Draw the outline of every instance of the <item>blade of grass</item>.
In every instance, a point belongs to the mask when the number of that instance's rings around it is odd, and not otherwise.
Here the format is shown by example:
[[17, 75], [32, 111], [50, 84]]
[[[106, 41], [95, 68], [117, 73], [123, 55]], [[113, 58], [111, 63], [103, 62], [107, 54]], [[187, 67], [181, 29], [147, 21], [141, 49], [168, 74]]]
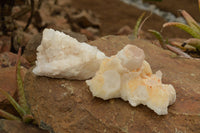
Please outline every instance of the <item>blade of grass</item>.
[[185, 31], [195, 38], [196, 38], [200, 39], [200, 34], [199, 34], [190, 27], [187, 25], [177, 22], [168, 22], [164, 24], [163, 27], [164, 28], [170, 26], [174, 26], [179, 28]]
[[13, 97], [8, 94], [7, 92], [0, 88], [0, 93], [2, 93], [8, 100], [20, 115], [22, 118], [25, 114], [26, 116], [26, 113], [24, 109], [15, 101]]
[[165, 41], [164, 40], [162, 36], [158, 31], [154, 30], [153, 30], [149, 29], [151, 30], [147, 30], [154, 35], [159, 41], [160, 44], [162, 48], [166, 49]]
[[0, 116], [9, 120], [20, 120], [21, 122], [21, 119], [20, 118], [13, 115], [1, 109], [0, 110]]
[[139, 18], [138, 18], [135, 26], [134, 29], [133, 33], [134, 37], [134, 38], [138, 38], [138, 33], [139, 35], [138, 30], [139, 32], [139, 27], [143, 18], [145, 14], [145, 12], [141, 14]]
[[139, 40], [139, 37], [140, 39], [139, 34], [143, 25], [146, 21], [152, 14], [152, 11], [141, 23], [138, 29], [138, 36], [137, 36]]
[[29, 114], [30, 112], [30, 110], [26, 101], [25, 94], [24, 95], [24, 90], [23, 83], [20, 71], [20, 67], [21, 67], [20, 63], [21, 49], [22, 48], [19, 48], [17, 61], [16, 66], [17, 83], [17, 88], [18, 94], [19, 104], [26, 112], [26, 114]]

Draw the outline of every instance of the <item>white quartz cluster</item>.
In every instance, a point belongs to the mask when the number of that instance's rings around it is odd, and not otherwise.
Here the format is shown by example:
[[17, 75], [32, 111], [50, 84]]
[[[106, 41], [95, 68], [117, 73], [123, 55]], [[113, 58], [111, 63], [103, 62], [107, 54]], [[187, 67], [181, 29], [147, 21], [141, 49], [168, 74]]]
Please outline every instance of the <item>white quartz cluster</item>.
[[74, 79], [83, 80], [88, 79], [94, 76], [96, 72], [99, 68], [100, 63], [105, 56], [105, 54], [97, 49], [98, 48], [93, 46], [86, 44], [88, 43], [81, 43], [79, 42], [75, 39], [63, 33], [58, 31], [54, 31], [53, 29], [46, 29], [43, 31], [43, 35], [41, 44], [37, 49], [38, 52], [37, 55], [36, 67], [33, 69], [33, 73], [40, 76], [45, 76], [57, 78], [61, 78]]
[[114, 56], [104, 58], [101, 64], [99, 69], [96, 74], [91, 80], [87, 80], [86, 82], [90, 90], [94, 96], [101, 98], [105, 100], [113, 98], [121, 98], [126, 101], [128, 101], [132, 106], [136, 106], [140, 104], [146, 105], [155, 112], [159, 115], [163, 115], [168, 114], [167, 107], [175, 102], [176, 98], [176, 93], [174, 88], [172, 85], [162, 84], [161, 80], [162, 74], [159, 70], [156, 74], [152, 74], [151, 68], [148, 62], [144, 60], [145, 56], [143, 50], [135, 46], [131, 45], [128, 45], [125, 47]]

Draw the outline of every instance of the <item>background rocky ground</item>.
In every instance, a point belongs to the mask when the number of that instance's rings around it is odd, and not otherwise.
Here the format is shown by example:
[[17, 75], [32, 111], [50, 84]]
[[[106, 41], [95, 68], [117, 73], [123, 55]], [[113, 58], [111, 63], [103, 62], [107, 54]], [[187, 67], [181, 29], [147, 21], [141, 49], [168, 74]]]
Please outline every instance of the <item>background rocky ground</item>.
[[[16, 53], [19, 47], [24, 47], [23, 55], [21, 58], [23, 69], [22, 73], [23, 77], [28, 73], [25, 79], [25, 86], [27, 97], [33, 113], [40, 127], [53, 132], [71, 132], [80, 130], [95, 132], [131, 132], [134, 130], [144, 132], [147, 130], [153, 132], [163, 132], [167, 131], [172, 132], [200, 132], [200, 128], [198, 123], [200, 123], [199, 111], [200, 95], [200, 86], [198, 82], [200, 77], [200, 61], [197, 59], [184, 59], [176, 56], [175, 54], [157, 47], [144, 41], [135, 42], [126, 37], [131, 34], [138, 18], [144, 11], [141, 10], [117, 0], [58, 0], [56, 5], [54, 0], [43, 0], [40, 8], [37, 8], [37, 1], [35, 1], [35, 12], [31, 23], [26, 31], [23, 30], [30, 16], [30, 11], [14, 19], [10, 20], [15, 14], [26, 7], [23, 2], [17, 0], [12, 10], [11, 14], [7, 14], [7, 34], [1, 33], [0, 40], [0, 87], [6, 90], [17, 99], [16, 92], [15, 65], [17, 57]], [[150, 63], [154, 71], [161, 69], [164, 73], [164, 82], [173, 84], [177, 92], [177, 100], [175, 104], [170, 107], [168, 116], [158, 116], [144, 106], [133, 108], [123, 101], [118, 99], [105, 101], [92, 97], [87, 87], [83, 82], [52, 79], [41, 77], [42, 82], [30, 72], [36, 57], [36, 48], [40, 43], [42, 30], [45, 28], [53, 28], [62, 31], [71, 36], [76, 38], [81, 42], [85, 41], [97, 46], [108, 55], [113, 55], [124, 46], [124, 44], [132, 42], [143, 48], [146, 54], [146, 58]], [[153, 3], [163, 10], [171, 12], [178, 16], [177, 10], [184, 9], [188, 11], [195, 19], [200, 20], [198, 10], [197, 1], [185, 0], [180, 1], [166, 0], [162, 2], [150, 2], [146, 0], [146, 2]], [[5, 132], [14, 132], [17, 130], [23, 132], [47, 132], [40, 130], [34, 126], [28, 126], [18, 122], [12, 122], [2, 119], [0, 123], [0, 131]], [[151, 41], [156, 39], [146, 31], [149, 29], [154, 29], [160, 31], [162, 24], [166, 21], [162, 18], [153, 14], [145, 23], [142, 29], [141, 38]], [[167, 38], [181, 38], [186, 39], [191, 36], [176, 28], [168, 28], [163, 30], [162, 34]], [[0, 95], [0, 108], [17, 115], [9, 103], [4, 97]], [[48, 92], [51, 88], [44, 86], [55, 83], [56, 90], [52, 89], [53, 93]], [[108, 109], [107, 113], [101, 112], [101, 108]], [[73, 94], [69, 93], [70, 87], [74, 88]], [[66, 88], [59, 87], [62, 84], [67, 84]], [[63, 92], [67, 92], [65, 96], [60, 96]], [[101, 37], [107, 35], [117, 35], [115, 36]], [[137, 121], [144, 124], [139, 125]], [[118, 35], [126, 35], [123, 37]]]

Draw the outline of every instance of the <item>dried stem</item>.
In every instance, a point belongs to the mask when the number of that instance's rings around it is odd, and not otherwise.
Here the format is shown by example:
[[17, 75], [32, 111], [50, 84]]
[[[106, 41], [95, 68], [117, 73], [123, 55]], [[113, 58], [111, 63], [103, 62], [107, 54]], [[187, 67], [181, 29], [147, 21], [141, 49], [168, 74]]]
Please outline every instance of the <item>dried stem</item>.
[[152, 12], [150, 12], [150, 13], [141, 23], [138, 29], [138, 35], [137, 36], [139, 40], [139, 37], [140, 39], [139, 34], [143, 25], [149, 18], [150, 16], [151, 18]]
[[178, 48], [174, 47], [170, 45], [166, 45], [167, 48], [171, 51], [183, 57], [188, 58], [192, 58], [192, 57], [184, 52]]
[[27, 24], [24, 29], [25, 32], [26, 30], [30, 24], [32, 20], [34, 12], [34, 0], [31, 0], [31, 15], [28, 20]]

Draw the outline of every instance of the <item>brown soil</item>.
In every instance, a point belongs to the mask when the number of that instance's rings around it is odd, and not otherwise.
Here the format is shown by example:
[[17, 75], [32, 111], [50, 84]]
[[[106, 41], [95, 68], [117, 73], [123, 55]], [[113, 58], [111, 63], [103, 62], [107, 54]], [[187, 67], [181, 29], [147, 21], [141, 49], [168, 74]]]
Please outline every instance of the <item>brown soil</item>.
[[152, 2], [151, 0], [151, 2], [147, 0], [144, 0], [144, 1], [149, 3], [154, 4], [162, 10], [165, 11], [169, 11], [173, 13], [174, 15], [179, 16], [178, 10], [185, 10], [199, 22], [200, 20], [200, 14], [198, 6], [198, 0], [178, 0], [180, 1], [176, 0], [162, 0], [162, 2], [154, 2], [156, 1]]
[[[135, 7], [128, 5], [124, 3], [119, 0], [77, 0], [79, 1], [73, 0], [72, 2], [72, 6], [76, 8], [92, 10], [94, 13], [98, 15], [102, 25], [101, 24], [101, 29], [102, 35], [115, 34], [121, 27], [125, 25], [129, 25], [132, 28], [134, 28], [137, 19], [144, 11], [140, 10]], [[189, 11], [188, 12], [196, 18], [199, 12], [198, 11], [197, 1], [185, 0], [180, 1], [168, 0], [164, 0], [161, 2], [154, 2], [159, 8], [166, 11], [170, 11], [175, 14], [179, 14], [176, 12], [180, 9], [184, 9]], [[162, 27], [162, 24], [165, 22], [164, 19], [158, 16], [153, 14], [145, 23], [142, 30], [146, 31], [149, 29], [154, 29], [160, 31]], [[163, 34], [165, 37], [170, 38], [180, 37], [183, 38], [188, 38], [191, 36], [183, 31], [173, 27], [169, 27], [169, 28], [164, 29]]]

